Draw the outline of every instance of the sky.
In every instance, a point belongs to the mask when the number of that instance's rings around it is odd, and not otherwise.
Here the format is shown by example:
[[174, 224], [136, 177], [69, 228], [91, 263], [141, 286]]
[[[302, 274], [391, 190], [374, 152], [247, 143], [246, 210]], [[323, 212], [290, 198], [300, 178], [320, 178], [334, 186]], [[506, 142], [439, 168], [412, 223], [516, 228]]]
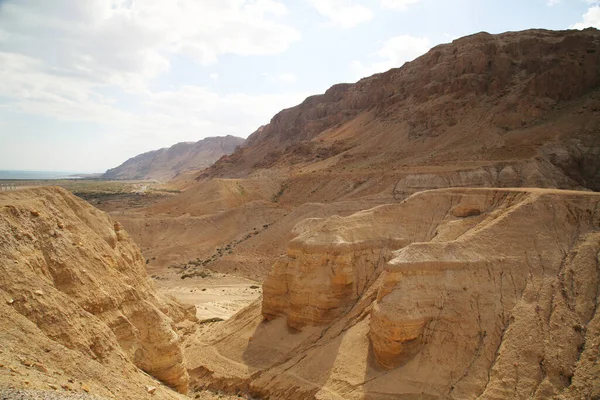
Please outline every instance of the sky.
[[432, 46], [481, 31], [496, 33], [534, 28], [567, 29], [600, 28], [600, 0], [194, 0], [0, 0], [0, 169], [84, 172], [103, 172], [140, 153], [186, 141], [197, 141], [205, 137], [231, 135], [246, 137], [282, 109], [299, 104], [306, 96], [321, 93], [335, 83], [349, 82], [399, 66], [427, 52]]

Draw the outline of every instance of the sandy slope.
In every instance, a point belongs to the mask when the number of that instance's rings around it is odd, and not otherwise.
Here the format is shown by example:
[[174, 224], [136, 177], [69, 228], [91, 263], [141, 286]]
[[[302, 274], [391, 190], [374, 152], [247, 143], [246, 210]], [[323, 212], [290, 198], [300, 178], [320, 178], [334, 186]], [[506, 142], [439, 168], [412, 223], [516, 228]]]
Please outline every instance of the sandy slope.
[[196, 306], [196, 316], [201, 321], [212, 318], [227, 319], [244, 307], [260, 297], [262, 291], [260, 283], [240, 277], [212, 272], [206, 278], [194, 277], [181, 280], [181, 274], [171, 270], [165, 271], [162, 267], [150, 267], [147, 272], [154, 277], [157, 290], [164, 294], [172, 296], [184, 304]]
[[[196, 306], [199, 317], [231, 316], [227, 321], [178, 327], [193, 334], [185, 340], [185, 362], [194, 392], [207, 387], [284, 399], [415, 399], [594, 398], [600, 396], [598, 376], [599, 321], [597, 316], [599, 243], [598, 196], [586, 190], [600, 188], [600, 90], [600, 32], [591, 29], [584, 31], [553, 32], [536, 30], [499, 35], [477, 34], [438, 47], [410, 64], [354, 83], [338, 85], [280, 114], [249, 138], [246, 146], [197, 176], [185, 175], [176, 182], [185, 192], [148, 207], [114, 214], [139, 245], [160, 289]], [[218, 275], [226, 272], [263, 282], [263, 296], [232, 316], [235, 308], [259, 295], [244, 286], [251, 282]], [[214, 279], [197, 276], [215, 270]]]

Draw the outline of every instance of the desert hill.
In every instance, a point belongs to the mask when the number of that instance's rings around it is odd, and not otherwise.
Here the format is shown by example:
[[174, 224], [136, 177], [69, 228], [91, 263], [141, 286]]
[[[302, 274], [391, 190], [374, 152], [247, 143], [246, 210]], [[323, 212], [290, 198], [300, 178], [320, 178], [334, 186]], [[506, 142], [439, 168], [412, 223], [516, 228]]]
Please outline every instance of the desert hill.
[[253, 134], [239, 150], [221, 159], [191, 181], [184, 192], [147, 208], [117, 216], [131, 233], [154, 268], [175, 266], [189, 279], [206, 269], [230, 272], [264, 280], [262, 299], [230, 318], [186, 338], [185, 352], [192, 390], [210, 388], [280, 399], [418, 399], [593, 398], [599, 396], [598, 348], [600, 336], [596, 307], [600, 291], [598, 194], [600, 141], [600, 31], [592, 30], [555, 32], [536, 30], [493, 35], [481, 33], [439, 46], [403, 67], [331, 89], [275, 116], [270, 123]]
[[193, 310], [158, 294], [146, 273], [144, 260], [138, 248], [118, 222], [63, 189], [57, 188], [39, 188], [0, 193], [0, 344], [0, 387], [48, 390], [63, 392], [86, 392], [105, 398], [130, 399], [181, 399], [186, 397], [176, 392], [187, 393], [189, 379], [177, 328], [178, 324], [193, 324], [196, 320]]
[[152, 179], [160, 181], [167, 181], [179, 174], [194, 170], [201, 170], [209, 166], [222, 156], [230, 154], [243, 143], [244, 139], [229, 135], [224, 137], [209, 137], [194, 143], [190, 142], [177, 143], [169, 148], [165, 148], [141, 154], [128, 160], [119, 166], [108, 170], [102, 175], [102, 179]]
[[193, 387], [210, 387], [234, 391], [241, 388], [254, 395], [282, 399], [550, 399], [579, 399], [600, 397], [599, 347], [600, 343], [600, 318], [596, 310], [600, 291], [600, 195], [595, 193], [541, 189], [473, 189], [459, 188], [419, 192], [400, 203], [385, 205], [344, 217], [308, 220], [296, 226], [285, 257], [276, 262], [265, 283], [263, 299], [211, 330], [187, 339], [186, 352]]
[[421, 57], [401, 67], [363, 79], [356, 83], [334, 85], [322, 95], [309, 97], [300, 105], [281, 111], [269, 123], [250, 136], [243, 147], [218, 162], [200, 177], [243, 177], [263, 168], [290, 169], [294, 172], [290, 186], [308, 176], [324, 188], [315, 191], [310, 197], [337, 199], [346, 192], [321, 197], [319, 192], [334, 184], [338, 175], [364, 175], [361, 192], [378, 173], [393, 174], [399, 182], [396, 189], [404, 193], [438, 186], [532, 186], [600, 188], [598, 168], [597, 118], [600, 108], [596, 91], [600, 83], [600, 32], [594, 28], [581, 31], [558, 31], [533, 30], [495, 35], [480, 33], [437, 46]]
[[[0, 353], [0, 379], [26, 385], [27, 377], [42, 372], [34, 381], [59, 387], [67, 376], [89, 383], [97, 394], [118, 398], [115, 385], [143, 398], [148, 384], [160, 386], [154, 396], [177, 397], [166, 385], [201, 397], [207, 388], [250, 398], [299, 399], [591, 399], [600, 397], [600, 322], [597, 310], [600, 292], [600, 194], [593, 192], [600, 187], [600, 30], [558, 32], [535, 30], [494, 35], [480, 33], [437, 47], [411, 63], [353, 84], [342, 84], [281, 113], [251, 136], [241, 148], [200, 173], [181, 173], [176, 182], [185, 191], [146, 207], [112, 213], [119, 222], [55, 188], [0, 195], [0, 252], [2, 312], [9, 324], [0, 328], [0, 338], [10, 349]], [[158, 295], [143, 273], [145, 263], [161, 291], [173, 281], [185, 282], [185, 296], [191, 298], [195, 289], [206, 289], [206, 273], [229, 272], [263, 281], [262, 297], [227, 320], [194, 323], [188, 309]], [[187, 332], [181, 346], [176, 332]], [[58, 373], [45, 374], [36, 363]]]
[[[309, 97], [302, 104], [280, 112], [269, 123], [250, 136], [243, 146], [183, 185], [185, 192], [148, 208], [117, 216], [154, 264], [168, 265], [202, 259], [213, 268], [262, 279], [279, 255], [284, 253], [289, 233], [296, 224], [306, 218], [336, 214], [344, 216], [377, 205], [401, 201], [417, 191], [446, 187], [540, 187], [585, 190], [600, 189], [600, 32], [594, 28], [581, 31], [557, 31], [533, 30], [495, 35], [480, 33], [438, 46], [423, 56], [401, 67], [349, 84], [335, 85], [323, 95]], [[217, 249], [230, 245], [229, 249], [219, 255]]]

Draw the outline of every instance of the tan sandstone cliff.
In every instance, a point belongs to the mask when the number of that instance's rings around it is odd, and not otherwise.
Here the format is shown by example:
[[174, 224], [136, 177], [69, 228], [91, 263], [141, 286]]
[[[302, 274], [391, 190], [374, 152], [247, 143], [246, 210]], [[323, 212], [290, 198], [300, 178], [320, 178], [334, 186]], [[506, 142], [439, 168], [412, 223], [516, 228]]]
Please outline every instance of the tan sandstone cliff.
[[[188, 391], [188, 377], [178, 334], [174, 330], [174, 322], [196, 317], [189, 310], [171, 300], [158, 296], [146, 274], [144, 261], [138, 248], [119, 224], [102, 212], [60, 188], [40, 188], [1, 193], [0, 198], [0, 323], [0, 381], [3, 386], [53, 388], [78, 391], [85, 390], [104, 396], [120, 398], [147, 398], [149, 386], [160, 386], [158, 380], [182, 393]], [[158, 398], [177, 398], [176, 393], [161, 386], [155, 394]]]
[[290, 399], [445, 399], [545, 399], [549, 398], [572, 399], [594, 398], [600, 395], [599, 363], [600, 321], [596, 311], [600, 292], [600, 195], [593, 193], [540, 189], [463, 189], [436, 190], [417, 193], [401, 203], [381, 206], [345, 217], [309, 220], [298, 225], [285, 257], [276, 263], [265, 284], [262, 305], [256, 303], [202, 337], [191, 338], [187, 356], [193, 387], [243, 388], [258, 395]]

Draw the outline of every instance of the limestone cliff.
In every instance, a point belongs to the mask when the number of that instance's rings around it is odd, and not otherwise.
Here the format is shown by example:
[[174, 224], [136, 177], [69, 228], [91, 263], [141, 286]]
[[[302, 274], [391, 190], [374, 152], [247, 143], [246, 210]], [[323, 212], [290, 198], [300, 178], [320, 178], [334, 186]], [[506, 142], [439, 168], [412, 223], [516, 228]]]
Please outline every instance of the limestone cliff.
[[[144, 261], [138, 248], [119, 224], [102, 212], [60, 188], [39, 188], [2, 193], [0, 197], [0, 289], [2, 324], [0, 335], [4, 350], [0, 354], [4, 368], [0, 368], [3, 382], [8, 376], [10, 362], [13, 369], [36, 362], [40, 364], [41, 381], [56, 382], [56, 373], [87, 381], [88, 389], [104, 395], [121, 387], [129, 392], [130, 398], [137, 398], [136, 392], [146, 393], [145, 384], [158, 385], [142, 373], [144, 371], [182, 393], [188, 391], [188, 377], [178, 335], [172, 327], [175, 321], [193, 317], [193, 313], [173, 301], [158, 296], [146, 274]], [[11, 381], [24, 384], [24, 371]], [[161, 391], [166, 398], [176, 397], [166, 391]], [[39, 348], [45, 348], [49, 354], [40, 353]]]
[[[350, 84], [334, 85], [323, 94], [309, 97], [303, 103], [280, 112], [269, 123], [250, 136], [244, 146], [230, 156], [222, 159], [205, 172], [204, 177], [241, 177], [265, 168], [292, 170], [287, 200], [296, 203], [310, 195], [312, 202], [320, 197], [331, 200], [357, 191], [351, 183], [342, 192], [326, 193], [332, 185], [344, 186], [351, 179], [361, 182], [362, 192], [382, 174], [393, 174], [401, 192], [410, 194], [428, 188], [460, 186], [479, 186], [498, 187], [533, 186], [600, 189], [597, 135], [600, 106], [598, 91], [600, 84], [600, 31], [591, 28], [583, 31], [561, 31], [531, 30], [494, 35], [483, 32], [461, 38], [435, 47], [416, 60]], [[304, 191], [299, 175], [316, 183], [309, 191]], [[340, 182], [340, 174], [348, 177]]]
[[390, 398], [449, 399], [561, 398], [566, 399], [594, 398], [600, 394], [599, 368], [600, 320], [596, 311], [600, 289], [600, 195], [594, 193], [539, 189], [463, 189], [430, 190], [413, 195], [401, 203], [381, 206], [345, 217], [307, 220], [296, 227], [286, 255], [276, 263], [265, 284], [262, 305], [255, 304], [201, 338], [190, 339], [189, 364], [194, 387], [243, 388], [254, 394], [290, 399], [386, 399]]

